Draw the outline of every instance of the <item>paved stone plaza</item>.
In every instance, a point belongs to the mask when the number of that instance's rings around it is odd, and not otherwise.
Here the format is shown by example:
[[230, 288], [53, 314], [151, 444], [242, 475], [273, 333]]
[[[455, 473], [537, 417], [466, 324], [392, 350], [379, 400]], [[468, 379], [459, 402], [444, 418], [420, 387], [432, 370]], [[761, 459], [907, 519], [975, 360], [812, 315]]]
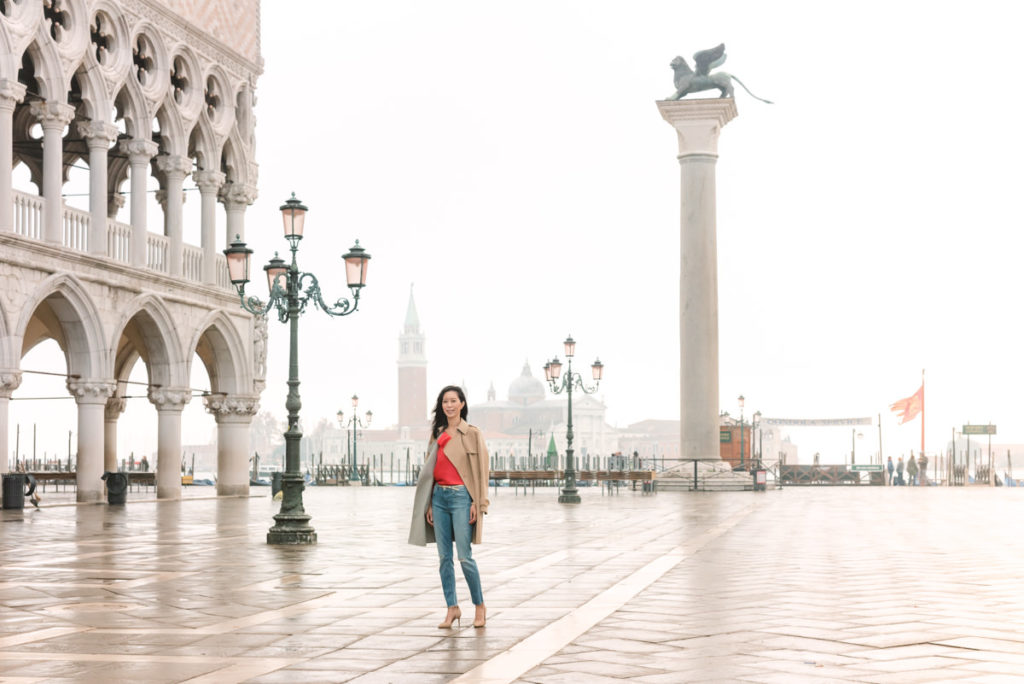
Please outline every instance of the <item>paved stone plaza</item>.
[[599, 489], [584, 489], [579, 507], [559, 505], [551, 488], [525, 495], [504, 487], [493, 497], [483, 545], [477, 548], [489, 613], [486, 629], [472, 629], [468, 593], [458, 577], [464, 618], [461, 629], [437, 630], [444, 611], [433, 549], [405, 544], [412, 488], [390, 488], [310, 488], [305, 498], [321, 543], [305, 548], [269, 547], [264, 538], [276, 505], [267, 497], [128, 502], [127, 506], [61, 505], [0, 513], [0, 682], [125, 681], [154, 682], [526, 682], [855, 681], [859, 682], [1020, 681], [1024, 675], [1024, 538], [1015, 524], [1024, 505], [1024, 490], [980, 488], [794, 488], [768, 492], [678, 493], [602, 495]]

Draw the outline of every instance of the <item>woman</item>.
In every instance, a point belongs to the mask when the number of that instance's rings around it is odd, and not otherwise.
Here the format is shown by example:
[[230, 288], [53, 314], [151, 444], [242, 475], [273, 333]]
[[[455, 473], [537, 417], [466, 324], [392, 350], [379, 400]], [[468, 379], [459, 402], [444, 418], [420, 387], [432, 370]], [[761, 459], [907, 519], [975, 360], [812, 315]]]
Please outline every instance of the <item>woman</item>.
[[438, 628], [447, 629], [456, 621], [461, 627], [461, 613], [456, 594], [452, 544], [454, 540], [459, 561], [475, 607], [474, 627], [485, 627], [486, 613], [477, 565], [471, 554], [471, 543], [479, 544], [482, 540], [482, 518], [488, 509], [489, 456], [480, 430], [464, 421], [469, 411], [462, 389], [456, 386], [446, 386], [439, 394], [434, 408], [429, 453], [418, 481], [409, 539], [409, 543], [421, 545], [436, 541], [440, 560], [440, 574], [447, 610], [445, 618]]

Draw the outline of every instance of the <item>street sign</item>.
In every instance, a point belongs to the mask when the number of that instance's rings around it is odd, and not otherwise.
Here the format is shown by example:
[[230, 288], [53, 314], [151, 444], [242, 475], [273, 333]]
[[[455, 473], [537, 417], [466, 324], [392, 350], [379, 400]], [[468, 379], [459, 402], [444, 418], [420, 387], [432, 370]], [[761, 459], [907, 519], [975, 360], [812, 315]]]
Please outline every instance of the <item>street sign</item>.
[[860, 472], [882, 472], [884, 468], [882, 464], [854, 464], [848, 467], [851, 471]]
[[964, 425], [963, 427], [962, 434], [967, 435], [992, 435], [996, 434], [996, 426], [991, 424], [987, 425]]

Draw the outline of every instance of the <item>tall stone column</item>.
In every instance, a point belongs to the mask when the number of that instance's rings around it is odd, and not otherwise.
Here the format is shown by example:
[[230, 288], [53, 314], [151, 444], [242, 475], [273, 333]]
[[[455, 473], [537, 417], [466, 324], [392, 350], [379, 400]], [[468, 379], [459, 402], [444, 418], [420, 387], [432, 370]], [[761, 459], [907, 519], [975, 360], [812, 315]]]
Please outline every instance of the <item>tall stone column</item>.
[[193, 178], [199, 188], [201, 196], [201, 245], [203, 257], [202, 272], [202, 282], [206, 284], [216, 284], [216, 242], [215, 238], [216, 220], [216, 205], [218, 193], [226, 178], [224, 173], [213, 171], [201, 170], [193, 172]]
[[222, 193], [222, 200], [225, 206], [226, 214], [226, 245], [230, 245], [235, 239], [236, 235], [245, 241], [245, 226], [244, 221], [246, 208], [255, 201], [257, 194], [255, 187], [232, 184], [226, 193]]
[[156, 470], [157, 497], [161, 499], [181, 499], [181, 415], [184, 407], [191, 397], [191, 390], [187, 388], [151, 388], [149, 392], [149, 399], [156, 406], [158, 414], [158, 448]]
[[62, 222], [63, 204], [61, 193], [63, 182], [63, 154], [62, 141], [64, 129], [74, 117], [75, 109], [69, 105], [57, 102], [33, 101], [30, 106], [32, 114], [36, 117], [43, 130], [43, 194], [44, 198], [42, 222], [42, 236], [47, 243], [63, 244], [63, 229]]
[[78, 428], [76, 472], [77, 502], [97, 502], [102, 500], [103, 493], [104, 439], [104, 417], [107, 400], [113, 395], [116, 387], [114, 383], [102, 381], [70, 379], [67, 383], [68, 389], [75, 399], [78, 407]]
[[657, 105], [662, 116], [677, 131], [681, 180], [681, 203], [680, 226], [681, 272], [680, 281], [681, 459], [720, 460], [719, 413], [719, 386], [716, 204], [715, 170], [717, 159], [717, 143], [721, 128], [738, 114], [733, 98], [683, 101], [659, 101]]
[[164, 177], [165, 200], [164, 205], [164, 229], [170, 244], [168, 257], [169, 261], [168, 274], [175, 277], [181, 277], [183, 270], [183, 225], [182, 206], [184, 201], [183, 184], [184, 178], [192, 169], [192, 162], [190, 158], [182, 156], [161, 155], [157, 160], [157, 167]]
[[104, 416], [105, 420], [104, 427], [104, 470], [109, 471], [118, 471], [117, 430], [117, 423], [126, 406], [126, 399], [122, 397], [112, 397], [106, 401]]
[[121, 141], [121, 150], [127, 154], [129, 159], [131, 180], [130, 185], [131, 198], [130, 211], [130, 220], [132, 228], [131, 251], [131, 265], [144, 269], [147, 265], [148, 232], [147, 227], [147, 203], [146, 192], [148, 169], [152, 157], [157, 154], [159, 148], [156, 143], [141, 139]]
[[218, 495], [231, 496], [249, 494], [249, 474], [250, 426], [259, 405], [257, 396], [228, 395], [211, 395], [204, 398], [204, 403], [208, 412], [214, 415], [218, 426], [217, 435], [218, 474], [217, 487]]
[[12, 394], [19, 386], [21, 381], [21, 372], [16, 370], [5, 370], [0, 372], [0, 473], [10, 472], [9, 451], [9, 401]]
[[89, 197], [90, 216], [89, 253], [97, 255], [107, 255], [108, 184], [108, 154], [111, 146], [117, 138], [118, 130], [114, 125], [100, 121], [78, 122], [78, 131], [87, 142], [89, 153], [90, 192]]
[[18, 102], [22, 101], [26, 91], [25, 86], [17, 82], [6, 79], [0, 79], [0, 232], [10, 232], [14, 229], [13, 220], [12, 174], [13, 164], [13, 114]]

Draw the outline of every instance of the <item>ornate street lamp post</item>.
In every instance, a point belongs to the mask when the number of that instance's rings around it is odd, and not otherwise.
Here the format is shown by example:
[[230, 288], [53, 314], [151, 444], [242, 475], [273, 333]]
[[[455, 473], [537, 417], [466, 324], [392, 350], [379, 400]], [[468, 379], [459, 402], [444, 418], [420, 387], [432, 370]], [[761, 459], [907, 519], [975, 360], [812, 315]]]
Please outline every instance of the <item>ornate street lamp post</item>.
[[738, 398], [738, 402], [741, 413], [740, 420], [740, 470], [744, 469], [745, 465], [744, 460], [744, 421], [743, 414], [745, 402], [745, 397], [741, 394]]
[[344, 414], [342, 410], [337, 411], [337, 418], [339, 425], [343, 430], [347, 427], [352, 427], [351, 462], [349, 481], [349, 486], [359, 486], [362, 484], [357, 472], [357, 430], [361, 427], [368, 428], [372, 422], [373, 412], [368, 410], [365, 415], [365, 423], [360, 419], [356, 413], [359, 399], [357, 395], [352, 396], [353, 415], [346, 423], [344, 419]]
[[545, 378], [554, 394], [565, 392], [568, 398], [567, 446], [566, 451], [565, 487], [557, 500], [561, 503], [581, 503], [576, 487], [576, 473], [573, 457], [572, 393], [574, 388], [587, 394], [596, 392], [603, 374], [603, 365], [598, 358], [592, 365], [592, 376], [595, 383], [593, 387], [585, 387], [581, 375], [572, 371], [572, 360], [575, 350], [575, 342], [570, 335], [564, 342], [565, 355], [567, 359], [568, 367], [565, 377], [561, 376], [561, 362], [556, 357], [544, 365]]
[[310, 302], [331, 316], [345, 316], [357, 310], [361, 287], [365, 286], [369, 256], [357, 241], [344, 257], [348, 284], [353, 300], [341, 299], [329, 306], [324, 302], [317, 278], [311, 273], [300, 272], [296, 260], [298, 244], [303, 237], [304, 219], [308, 209], [293, 195], [281, 208], [285, 238], [289, 241], [292, 258], [288, 265], [276, 255], [264, 268], [268, 279], [269, 301], [265, 304], [257, 297], [245, 295], [245, 285], [249, 280], [251, 251], [239, 237], [224, 252], [227, 258], [230, 281], [237, 287], [243, 309], [256, 315], [263, 315], [276, 307], [280, 322], [290, 324], [290, 357], [287, 401], [285, 405], [288, 411], [288, 428], [284, 435], [286, 443], [286, 468], [282, 478], [282, 505], [267, 535], [267, 544], [316, 544], [317, 534], [309, 524], [310, 516], [304, 512], [302, 497], [304, 485], [299, 466], [301, 433], [299, 426], [300, 399], [298, 369], [298, 319]]

